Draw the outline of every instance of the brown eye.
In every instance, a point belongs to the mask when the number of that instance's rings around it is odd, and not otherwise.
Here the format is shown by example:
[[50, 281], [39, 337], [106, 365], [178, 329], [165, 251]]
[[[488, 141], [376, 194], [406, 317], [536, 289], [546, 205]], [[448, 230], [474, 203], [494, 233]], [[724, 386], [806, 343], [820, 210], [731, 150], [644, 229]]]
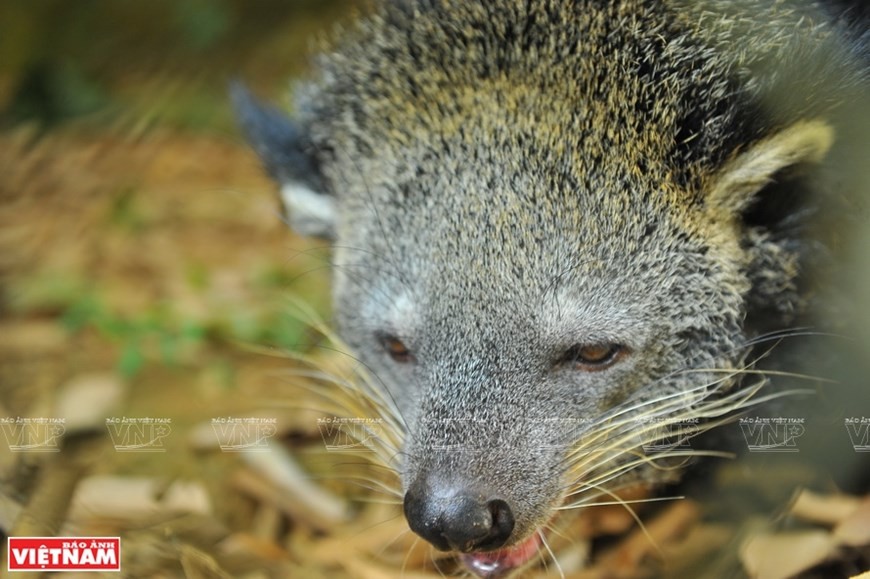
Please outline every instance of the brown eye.
[[625, 348], [619, 344], [604, 343], [600, 344], [578, 345], [574, 346], [567, 351], [564, 356], [564, 361], [573, 365], [575, 369], [590, 371], [597, 371], [602, 370], [610, 366], [620, 359], [625, 352]]
[[379, 338], [381, 345], [385, 351], [395, 362], [402, 363], [406, 363], [412, 361], [412, 355], [409, 350], [401, 340], [394, 336], [390, 335], [380, 335]]

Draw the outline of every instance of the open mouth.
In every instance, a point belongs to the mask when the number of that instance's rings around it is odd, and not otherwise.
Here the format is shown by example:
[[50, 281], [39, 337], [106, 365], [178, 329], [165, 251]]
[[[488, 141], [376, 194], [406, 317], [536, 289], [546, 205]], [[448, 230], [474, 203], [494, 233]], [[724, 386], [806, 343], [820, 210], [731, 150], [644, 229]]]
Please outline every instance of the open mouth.
[[479, 577], [494, 579], [505, 577], [514, 570], [520, 568], [532, 559], [538, 552], [541, 542], [540, 532], [536, 532], [526, 540], [510, 547], [489, 552], [471, 553], [461, 554], [460, 559], [468, 570]]

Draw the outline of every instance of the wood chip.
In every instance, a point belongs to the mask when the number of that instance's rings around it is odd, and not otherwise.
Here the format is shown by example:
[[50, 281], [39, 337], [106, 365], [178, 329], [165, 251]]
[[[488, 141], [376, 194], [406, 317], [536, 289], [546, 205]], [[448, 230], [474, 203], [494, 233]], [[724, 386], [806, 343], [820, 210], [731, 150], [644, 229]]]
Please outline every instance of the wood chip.
[[279, 443], [269, 439], [269, 452], [256, 452], [240, 453], [245, 462], [274, 484], [278, 491], [285, 494], [287, 500], [280, 501], [286, 511], [291, 502], [296, 504], [295, 514], [317, 528], [329, 528], [349, 521], [349, 512], [347, 502], [312, 482], [310, 475], [301, 468], [291, 454]]
[[60, 324], [53, 320], [48, 321], [44, 320], [13, 320], [0, 323], [0, 350], [7, 354], [25, 354], [30, 356], [61, 353], [67, 345], [69, 335]]
[[11, 535], [11, 532], [14, 521], [18, 518], [23, 508], [21, 504], [4, 494], [0, 493], [0, 528], [7, 536]]
[[661, 554], [660, 546], [683, 537], [691, 526], [697, 522], [699, 515], [699, 508], [695, 503], [689, 500], [681, 500], [666, 509], [652, 520], [645, 523], [645, 530], [640, 528], [634, 530], [613, 550], [601, 558], [601, 564], [616, 571], [632, 571], [637, 569], [646, 557]]
[[337, 558], [343, 567], [345, 567], [352, 576], [361, 579], [395, 579], [398, 575], [404, 579], [433, 579], [442, 577], [442, 575], [436, 572], [431, 572], [415, 571], [407, 569], [397, 571], [395, 568], [382, 566], [363, 559], [358, 557], [343, 557]]
[[87, 430], [98, 430], [105, 434], [106, 430], [106, 419], [114, 414], [121, 402], [124, 392], [124, 388], [120, 379], [114, 374], [95, 373], [79, 375], [60, 388], [55, 406], [55, 416], [61, 417], [65, 419], [66, 434]]
[[231, 485], [239, 491], [279, 510], [293, 520], [304, 524], [319, 531], [328, 531], [335, 528], [338, 523], [322, 518], [318, 513], [296, 499], [288, 495], [273, 482], [249, 470], [244, 469], [232, 474]]
[[[684, 539], [678, 542], [662, 546], [666, 568], [675, 570], [684, 568], [702, 562], [716, 552], [722, 549], [733, 538], [734, 528], [724, 525], [705, 524], [699, 523], [692, 526]], [[680, 573], [668, 573], [669, 576], [685, 575]]]
[[222, 541], [219, 547], [221, 556], [232, 557], [253, 557], [261, 560], [270, 561], [280, 561], [288, 559], [288, 553], [272, 541], [260, 538], [250, 534], [244, 533], [234, 533]]
[[[93, 444], [81, 439], [80, 443], [72, 446], [46, 460], [39, 473], [36, 484], [26, 505], [20, 511], [10, 531], [8, 536], [57, 536], [66, 518], [76, 489], [89, 466], [92, 455]], [[0, 558], [0, 569], [8, 567], [5, 558], [8, 554], [4, 552]]]
[[790, 533], [774, 534], [760, 534], [749, 539], [740, 549], [740, 558], [749, 575], [757, 579], [787, 579], [824, 561], [837, 550], [837, 542], [829, 532], [817, 530]]
[[844, 520], [858, 508], [860, 504], [859, 499], [845, 495], [829, 495], [825, 496], [814, 493], [804, 488], [798, 495], [789, 511], [795, 516], [808, 521], [831, 525], [837, 524]]
[[835, 539], [845, 545], [855, 547], [870, 545], [870, 497], [868, 497], [847, 517], [836, 526], [833, 533]]
[[210, 500], [204, 485], [194, 482], [175, 481], [166, 488], [161, 479], [112, 476], [92, 476], [82, 481], [74, 497], [70, 518], [77, 521], [102, 518], [115, 519], [138, 520], [173, 513], [192, 513], [207, 514], [211, 512]]
[[180, 560], [186, 579], [232, 579], [232, 576], [220, 568], [216, 561], [209, 555], [189, 545], [182, 545], [180, 551]]

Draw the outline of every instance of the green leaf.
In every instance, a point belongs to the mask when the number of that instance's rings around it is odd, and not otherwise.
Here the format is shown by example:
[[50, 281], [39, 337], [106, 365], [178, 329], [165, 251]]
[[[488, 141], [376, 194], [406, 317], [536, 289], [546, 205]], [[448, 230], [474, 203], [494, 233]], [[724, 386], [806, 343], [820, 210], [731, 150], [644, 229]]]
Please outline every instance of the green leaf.
[[139, 344], [137, 341], [131, 341], [126, 344], [118, 361], [118, 372], [125, 378], [132, 378], [140, 371], [144, 363], [144, 357]]

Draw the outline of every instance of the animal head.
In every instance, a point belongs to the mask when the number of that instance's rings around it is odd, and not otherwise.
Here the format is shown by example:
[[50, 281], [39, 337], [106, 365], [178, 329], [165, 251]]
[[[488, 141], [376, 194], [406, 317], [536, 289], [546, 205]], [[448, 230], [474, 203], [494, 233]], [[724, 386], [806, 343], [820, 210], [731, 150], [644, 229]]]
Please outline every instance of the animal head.
[[[644, 423], [720, 417], [744, 400], [731, 391], [745, 365], [751, 309], [770, 309], [779, 321], [799, 307], [799, 242], [780, 227], [790, 211], [767, 214], [766, 195], [789, 198], [779, 187], [824, 158], [835, 138], [820, 93], [834, 94], [844, 85], [832, 58], [850, 59], [832, 42], [828, 22], [781, 10], [758, 17], [756, 1], [726, 11], [720, 3], [618, 2], [398, 2], [386, 5], [318, 63], [319, 77], [298, 90], [298, 115], [292, 122], [236, 86], [234, 98], [242, 123], [272, 175], [278, 180], [294, 227], [333, 240], [335, 321], [340, 334], [376, 377], [404, 427], [404, 446], [397, 457], [410, 528], [439, 548], [465, 553], [466, 564], [481, 573], [518, 567], [534, 553], [543, 529], [561, 504], [609, 491], [633, 480], [655, 481], [654, 468], [639, 448], [661, 434]], [[785, 87], [808, 88], [791, 69], [795, 58], [829, 72], [830, 83], [801, 98], [781, 99]]]

